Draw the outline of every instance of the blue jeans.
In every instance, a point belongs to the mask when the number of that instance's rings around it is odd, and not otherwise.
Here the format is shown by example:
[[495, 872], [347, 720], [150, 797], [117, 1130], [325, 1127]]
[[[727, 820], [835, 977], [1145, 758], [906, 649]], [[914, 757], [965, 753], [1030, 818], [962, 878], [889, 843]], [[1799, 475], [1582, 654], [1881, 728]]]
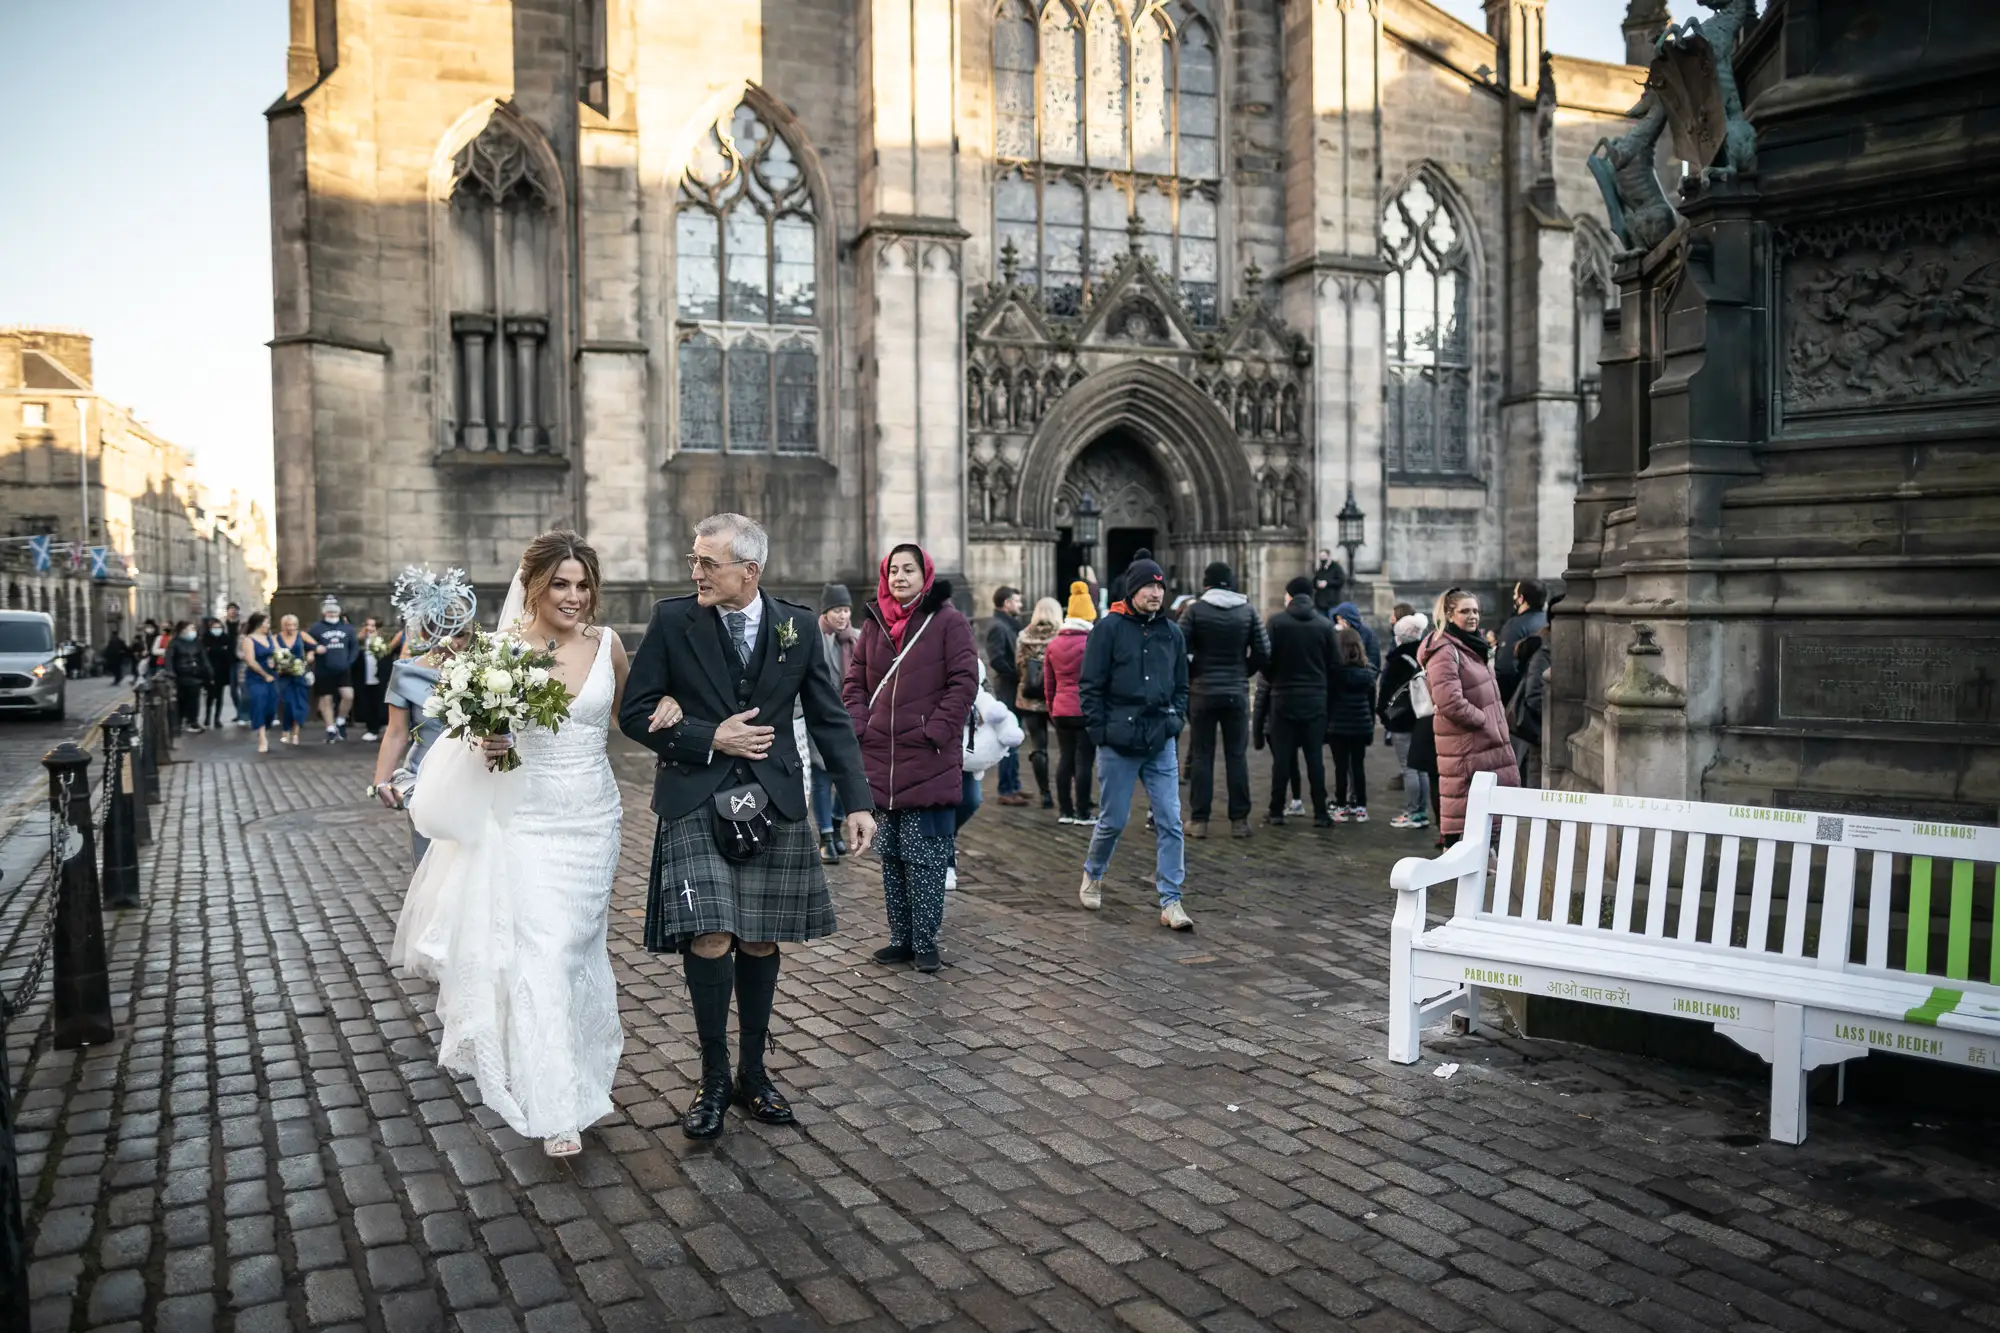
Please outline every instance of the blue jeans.
[[834, 832], [836, 821], [844, 817], [840, 802], [834, 790], [828, 770], [814, 765], [811, 769], [813, 808], [817, 830], [822, 834]]
[[1161, 908], [1180, 900], [1184, 873], [1184, 845], [1179, 792], [1179, 766], [1176, 741], [1169, 740], [1162, 750], [1148, 757], [1127, 756], [1107, 747], [1097, 750], [1097, 771], [1100, 787], [1099, 813], [1083, 868], [1092, 879], [1102, 878], [1130, 816], [1134, 786], [1143, 783], [1153, 809], [1156, 843], [1156, 879]]
[[998, 766], [998, 794], [1003, 796], [1017, 794], [1022, 790], [1018, 749], [1009, 749], [1006, 756]]

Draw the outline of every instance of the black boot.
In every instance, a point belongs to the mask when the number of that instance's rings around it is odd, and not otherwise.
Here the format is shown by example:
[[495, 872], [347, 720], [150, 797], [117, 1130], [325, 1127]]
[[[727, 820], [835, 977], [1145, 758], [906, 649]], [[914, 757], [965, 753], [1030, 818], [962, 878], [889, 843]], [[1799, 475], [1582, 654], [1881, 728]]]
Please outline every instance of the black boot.
[[740, 1053], [735, 1099], [753, 1118], [764, 1123], [782, 1125], [795, 1123], [795, 1116], [786, 1099], [773, 1083], [763, 1066], [770, 1018], [781, 962], [778, 950], [759, 957], [738, 949], [735, 974], [739, 1023]]
[[842, 851], [839, 841], [833, 832], [829, 831], [821, 834], [821, 859], [824, 864], [838, 864], [841, 859]]
[[684, 957], [684, 971], [695, 1017], [703, 1064], [702, 1085], [683, 1116], [682, 1129], [688, 1139], [713, 1138], [721, 1132], [732, 1086], [727, 1040], [727, 1026], [735, 969], [732, 957], [704, 958], [690, 951]]

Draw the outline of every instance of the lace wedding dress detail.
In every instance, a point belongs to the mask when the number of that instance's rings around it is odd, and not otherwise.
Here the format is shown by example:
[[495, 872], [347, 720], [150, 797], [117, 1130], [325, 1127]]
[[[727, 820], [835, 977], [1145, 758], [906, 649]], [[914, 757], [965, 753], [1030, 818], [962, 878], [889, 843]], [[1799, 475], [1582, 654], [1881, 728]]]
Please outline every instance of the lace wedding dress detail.
[[483, 1101], [525, 1138], [547, 1138], [582, 1129], [611, 1112], [610, 1090], [622, 1053], [622, 1032], [607, 948], [608, 903], [620, 846], [621, 806], [606, 750], [615, 686], [606, 633], [559, 732], [532, 727], [516, 735], [522, 767], [507, 775], [489, 774], [475, 748], [446, 744], [427, 759], [411, 810], [420, 832], [437, 839], [412, 882], [391, 955], [391, 964], [436, 979], [442, 1067], [476, 1079]]

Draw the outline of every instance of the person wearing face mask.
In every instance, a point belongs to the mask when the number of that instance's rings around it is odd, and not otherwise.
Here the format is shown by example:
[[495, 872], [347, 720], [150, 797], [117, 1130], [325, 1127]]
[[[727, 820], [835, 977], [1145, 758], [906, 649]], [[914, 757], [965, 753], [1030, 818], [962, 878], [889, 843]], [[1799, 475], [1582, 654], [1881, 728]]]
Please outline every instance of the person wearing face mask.
[[1454, 845], [1463, 835], [1470, 784], [1474, 773], [1493, 771], [1502, 785], [1519, 786], [1519, 773], [1505, 711], [1489, 656], [1489, 646], [1480, 634], [1480, 607], [1475, 595], [1453, 587], [1440, 596], [1435, 608], [1438, 627], [1417, 652], [1432, 702], [1441, 812], [1440, 830], [1444, 846]]
[[1189, 692], [1188, 656], [1180, 628], [1165, 612], [1165, 571], [1147, 555], [1131, 563], [1121, 580], [1122, 598], [1087, 639], [1080, 681], [1081, 704], [1087, 729], [1097, 749], [1101, 802], [1078, 893], [1083, 908], [1095, 911], [1102, 907], [1102, 881], [1129, 817], [1135, 786], [1144, 784], [1152, 809], [1156, 847], [1156, 881], [1162, 925], [1181, 932], [1194, 929], [1182, 902], [1185, 848], [1180, 809], [1177, 739], [1187, 715]]
[[951, 584], [936, 579], [932, 561], [920, 547], [908, 543], [896, 546], [881, 562], [876, 601], [867, 611], [842, 695], [857, 734], [875, 805], [882, 814], [878, 838], [889, 943], [873, 957], [885, 965], [913, 963], [919, 971], [937, 972], [947, 875], [955, 853], [958, 812], [963, 796], [962, 731], [979, 688], [978, 656], [969, 622], [950, 602]]
[[200, 734], [204, 729], [200, 722], [203, 692], [210, 675], [209, 662], [193, 622], [182, 621], [176, 625], [167, 652], [166, 669], [176, 682], [179, 716], [183, 731], [189, 734]]
[[235, 633], [220, 620], [212, 616], [203, 618], [200, 639], [209, 670], [204, 685], [203, 725], [210, 728], [220, 728], [222, 724], [221, 712], [223, 700], [230, 687], [235, 655]]

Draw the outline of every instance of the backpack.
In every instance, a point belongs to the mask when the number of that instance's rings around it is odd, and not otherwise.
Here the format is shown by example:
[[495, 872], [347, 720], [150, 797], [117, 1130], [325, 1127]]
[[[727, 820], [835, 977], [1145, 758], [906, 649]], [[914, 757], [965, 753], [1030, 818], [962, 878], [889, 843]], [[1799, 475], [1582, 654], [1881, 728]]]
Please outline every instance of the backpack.
[[1434, 712], [1434, 706], [1424, 671], [1420, 669], [1412, 678], [1408, 686], [1410, 703], [1414, 717], [1420, 720], [1432, 716]]
[[1022, 678], [1020, 692], [1023, 698], [1040, 701], [1045, 700], [1045, 671], [1043, 657], [1037, 656], [1028, 660], [1025, 665], [1025, 673]]

